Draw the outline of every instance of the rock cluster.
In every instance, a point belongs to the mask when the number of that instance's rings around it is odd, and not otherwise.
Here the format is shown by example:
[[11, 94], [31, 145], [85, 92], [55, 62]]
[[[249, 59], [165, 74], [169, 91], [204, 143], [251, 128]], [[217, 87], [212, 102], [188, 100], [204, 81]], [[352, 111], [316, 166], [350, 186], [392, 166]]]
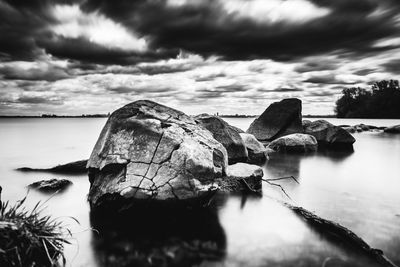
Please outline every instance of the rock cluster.
[[290, 98], [272, 104], [257, 118], [251, 124], [247, 132], [252, 134], [260, 141], [265, 143], [267, 147], [276, 151], [295, 152], [308, 152], [317, 150], [317, 148], [338, 149], [351, 149], [355, 139], [347, 131], [324, 120], [311, 121], [307, 120], [302, 121], [302, 105], [300, 99]]

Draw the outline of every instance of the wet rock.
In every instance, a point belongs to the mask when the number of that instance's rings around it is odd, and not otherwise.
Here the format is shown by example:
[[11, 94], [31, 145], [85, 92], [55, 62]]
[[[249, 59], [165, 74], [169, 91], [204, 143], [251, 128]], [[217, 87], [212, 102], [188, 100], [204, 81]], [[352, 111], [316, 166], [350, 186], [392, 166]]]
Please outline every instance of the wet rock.
[[303, 133], [302, 120], [302, 105], [301, 100], [294, 98], [286, 99], [279, 102], [272, 103], [261, 115], [252, 122], [247, 132], [254, 135], [258, 140], [263, 141], [268, 140], [272, 140], [282, 136], [294, 133]]
[[311, 124], [311, 121], [309, 120], [303, 120], [302, 123], [303, 131], [304, 129], [304, 128]]
[[263, 144], [256, 139], [254, 135], [246, 133], [240, 133], [240, 137], [241, 137], [247, 149], [248, 155], [248, 163], [261, 163], [265, 162], [268, 158], [268, 156], [265, 148]]
[[120, 197], [131, 200], [161, 201], [172, 200], [198, 200], [209, 197], [216, 190], [215, 179], [225, 176], [228, 157], [226, 150], [223, 145], [215, 140], [210, 132], [197, 124], [194, 119], [179, 111], [150, 101], [141, 100], [129, 104], [112, 113], [103, 129], [88, 162], [90, 186], [88, 198], [92, 208], [100, 205], [105, 201]]
[[314, 136], [307, 134], [291, 134], [279, 138], [271, 142], [268, 146], [270, 148], [276, 151], [281, 152], [309, 152], [316, 151], [318, 147], [318, 145], [317, 141]]
[[201, 114], [194, 117], [195, 121], [200, 125], [212, 133], [213, 137], [227, 149], [229, 165], [237, 162], [243, 162], [247, 161], [248, 153], [244, 143], [239, 133], [235, 128], [231, 126], [220, 117], [207, 114]]
[[324, 120], [318, 120], [313, 122], [305, 128], [305, 133], [309, 134], [314, 136], [318, 142], [319, 148], [344, 149], [353, 149], [353, 143], [356, 141], [352, 135], [342, 128], [334, 125]]
[[45, 192], [54, 192], [58, 190], [62, 191], [63, 190], [64, 190], [71, 185], [72, 185], [72, 182], [66, 179], [51, 179], [47, 180], [43, 180], [35, 182], [29, 185], [28, 187], [31, 188], [37, 189], [37, 190]]
[[261, 167], [255, 165], [243, 163], [236, 163], [228, 166], [227, 171], [227, 179], [219, 180], [221, 191], [230, 192], [241, 192], [243, 191], [248, 192], [249, 188], [253, 191], [257, 192], [261, 192], [262, 184], [263, 171]]
[[81, 160], [73, 162], [72, 162], [65, 164], [60, 165], [50, 168], [43, 169], [37, 168], [33, 168], [25, 167], [19, 168], [16, 170], [27, 172], [48, 172], [52, 173], [73, 174], [82, 174], [87, 173], [86, 164], [87, 166], [87, 160]]
[[351, 133], [355, 133], [357, 131], [355, 127], [350, 126], [348, 127], [340, 127], [342, 128], [348, 132]]
[[394, 126], [388, 127], [384, 129], [384, 132], [388, 133], [399, 134], [400, 132], [400, 125], [398, 125]]

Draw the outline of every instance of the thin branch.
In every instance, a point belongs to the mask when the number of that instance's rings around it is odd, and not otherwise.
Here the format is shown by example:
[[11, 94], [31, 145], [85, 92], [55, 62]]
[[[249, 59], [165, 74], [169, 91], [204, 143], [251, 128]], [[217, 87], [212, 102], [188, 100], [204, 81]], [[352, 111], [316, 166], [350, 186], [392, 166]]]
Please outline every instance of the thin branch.
[[271, 182], [268, 180], [263, 179], [263, 181], [267, 182], [268, 184], [273, 185], [279, 187], [286, 196], [291, 200], [292, 200], [290, 197], [281, 185]]
[[284, 177], [274, 178], [266, 179], [262, 179], [262, 180], [267, 182], [268, 181], [275, 181], [289, 179], [293, 179], [296, 183], [300, 184], [298, 180], [293, 176], [288, 176]]

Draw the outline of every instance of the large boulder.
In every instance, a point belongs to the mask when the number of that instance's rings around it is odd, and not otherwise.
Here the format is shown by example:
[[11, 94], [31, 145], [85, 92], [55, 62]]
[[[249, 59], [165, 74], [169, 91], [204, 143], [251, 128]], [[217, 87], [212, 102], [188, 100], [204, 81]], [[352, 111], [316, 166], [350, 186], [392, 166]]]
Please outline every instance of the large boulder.
[[212, 133], [213, 137], [225, 147], [227, 151], [229, 164], [234, 164], [232, 163], [247, 161], [248, 153], [244, 143], [239, 133], [236, 129], [232, 127], [220, 117], [207, 114], [201, 114], [194, 117], [195, 121], [200, 125]]
[[384, 132], [389, 133], [394, 133], [399, 134], [400, 132], [400, 125], [398, 125], [394, 126], [388, 127], [384, 129]]
[[254, 135], [258, 140], [263, 141], [270, 141], [282, 136], [294, 133], [303, 133], [302, 122], [302, 104], [301, 100], [294, 98], [286, 99], [279, 102], [272, 103], [261, 115], [252, 122], [247, 132]]
[[89, 179], [91, 184], [88, 197], [91, 207], [96, 207], [109, 200], [118, 201], [128, 201], [151, 200], [155, 202], [170, 200], [180, 200], [197, 201], [209, 197], [217, 188], [214, 183], [216, 178], [225, 176], [228, 156], [226, 150], [219, 142], [214, 139], [211, 133], [197, 124], [194, 119], [179, 111], [150, 101], [141, 100], [129, 104], [113, 112], [106, 123], [88, 161]]
[[334, 125], [324, 120], [317, 120], [312, 122], [304, 128], [305, 133], [308, 134], [313, 135], [316, 139], [318, 141], [319, 147], [322, 147], [336, 149], [352, 149], [355, 138], [348, 132], [342, 128]]
[[291, 134], [279, 138], [271, 142], [268, 146], [270, 148], [278, 152], [309, 152], [316, 151], [318, 147], [318, 145], [317, 141], [314, 136], [306, 134]]
[[240, 133], [240, 137], [241, 137], [247, 149], [248, 155], [248, 162], [251, 163], [261, 163], [266, 161], [268, 157], [266, 150], [266, 149], [263, 144], [256, 139], [254, 135], [246, 133]]

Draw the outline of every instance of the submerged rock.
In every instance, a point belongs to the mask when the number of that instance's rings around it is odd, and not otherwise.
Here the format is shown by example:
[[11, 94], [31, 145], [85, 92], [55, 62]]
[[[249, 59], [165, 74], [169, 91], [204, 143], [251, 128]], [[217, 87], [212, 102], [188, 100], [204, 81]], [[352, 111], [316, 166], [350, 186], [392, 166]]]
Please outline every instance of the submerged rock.
[[301, 100], [294, 98], [286, 99], [279, 102], [272, 103], [261, 115], [252, 122], [247, 132], [254, 135], [258, 140], [263, 141], [267, 140], [272, 140], [282, 136], [294, 133], [303, 133], [302, 120], [302, 104]]
[[98, 206], [104, 201], [119, 198], [134, 200], [196, 200], [206, 198], [217, 189], [214, 180], [225, 176], [228, 157], [226, 150], [223, 145], [215, 140], [210, 132], [198, 125], [192, 118], [177, 110], [149, 101], [141, 100], [129, 104], [112, 113], [102, 131], [88, 162], [90, 186], [88, 198], [92, 207]]
[[324, 120], [318, 120], [313, 122], [304, 128], [306, 134], [309, 134], [314, 136], [318, 142], [319, 147], [322, 147], [336, 149], [353, 149], [353, 143], [356, 141], [352, 135], [342, 128], [334, 125]]
[[240, 133], [240, 137], [241, 137], [247, 149], [248, 155], [248, 163], [262, 163], [266, 161], [268, 157], [267, 152], [263, 144], [256, 139], [254, 135], [246, 133]]
[[222, 191], [229, 192], [239, 192], [244, 191], [248, 192], [249, 190], [257, 192], [261, 192], [263, 172], [262, 168], [256, 165], [249, 164], [243, 163], [236, 163], [228, 166], [227, 171], [227, 178], [220, 181], [220, 187]]
[[388, 127], [384, 129], [384, 132], [388, 133], [392, 133], [399, 134], [400, 132], [400, 125], [398, 125], [394, 126]]
[[314, 136], [307, 134], [291, 134], [279, 138], [271, 142], [268, 146], [270, 148], [274, 150], [274, 151], [283, 152], [312, 152], [317, 150], [318, 146], [317, 140], [316, 140]]
[[35, 168], [25, 167], [19, 168], [16, 170], [27, 172], [48, 172], [53, 173], [74, 174], [80, 174], [87, 173], [87, 171], [86, 166], [88, 161], [86, 160], [78, 160], [80, 161], [71, 162], [66, 164], [62, 164], [51, 168], [39, 169], [41, 168]]
[[72, 185], [72, 182], [66, 179], [51, 179], [47, 180], [43, 180], [35, 182], [29, 185], [30, 188], [32, 188], [36, 189], [40, 191], [47, 192], [53, 192], [59, 190], [65, 190], [68, 186]]
[[247, 161], [248, 153], [244, 143], [238, 131], [233, 127], [232, 127], [220, 117], [207, 114], [201, 114], [194, 117], [195, 121], [203, 127], [212, 133], [213, 137], [225, 147], [227, 151], [228, 155], [228, 160], [230, 164], [242, 161]]

